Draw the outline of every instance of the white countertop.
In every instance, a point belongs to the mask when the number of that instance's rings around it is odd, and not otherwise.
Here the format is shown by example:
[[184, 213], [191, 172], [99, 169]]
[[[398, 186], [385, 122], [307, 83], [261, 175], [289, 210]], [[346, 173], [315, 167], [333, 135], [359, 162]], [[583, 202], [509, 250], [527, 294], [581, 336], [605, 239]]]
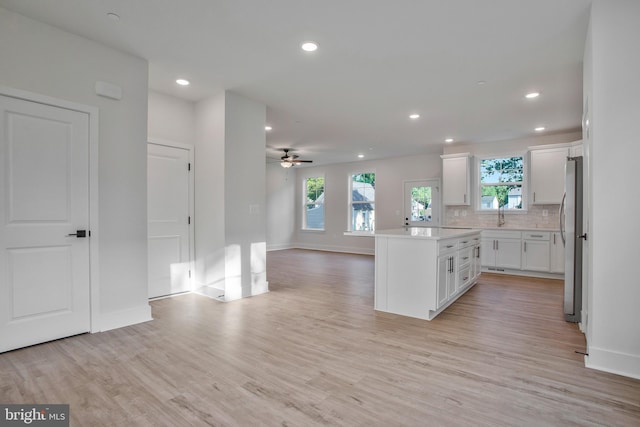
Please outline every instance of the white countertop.
[[406, 227], [394, 229], [379, 230], [374, 233], [375, 237], [389, 237], [410, 238], [427, 239], [436, 240], [450, 238], [461, 237], [475, 234], [480, 232], [482, 230], [476, 229], [462, 229], [427, 227]]

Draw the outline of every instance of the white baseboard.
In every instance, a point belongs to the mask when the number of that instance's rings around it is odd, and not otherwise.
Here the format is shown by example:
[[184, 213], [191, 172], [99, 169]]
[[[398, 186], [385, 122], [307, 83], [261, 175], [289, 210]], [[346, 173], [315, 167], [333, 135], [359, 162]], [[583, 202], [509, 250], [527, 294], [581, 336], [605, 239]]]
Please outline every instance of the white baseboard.
[[628, 354], [595, 347], [589, 345], [589, 355], [585, 357], [585, 366], [589, 368], [603, 371], [638, 379], [640, 379], [640, 355]]
[[564, 280], [564, 274], [543, 272], [526, 270], [504, 269], [499, 270], [493, 269], [488, 268], [483, 266], [481, 269], [482, 272], [522, 276], [531, 277], [545, 278], [552, 279]]
[[267, 244], [266, 249], [267, 252], [272, 251], [282, 250], [291, 249], [295, 248], [295, 246], [289, 243], [285, 243], [287, 244]]
[[322, 251], [344, 253], [348, 253], [366, 255], [375, 255], [375, 249], [348, 247], [325, 245], [301, 244], [296, 244], [294, 248], [298, 249], [302, 249]]
[[98, 331], [102, 332], [128, 326], [153, 320], [151, 313], [151, 309], [150, 305], [146, 304], [142, 306], [121, 310], [100, 315], [100, 322]]

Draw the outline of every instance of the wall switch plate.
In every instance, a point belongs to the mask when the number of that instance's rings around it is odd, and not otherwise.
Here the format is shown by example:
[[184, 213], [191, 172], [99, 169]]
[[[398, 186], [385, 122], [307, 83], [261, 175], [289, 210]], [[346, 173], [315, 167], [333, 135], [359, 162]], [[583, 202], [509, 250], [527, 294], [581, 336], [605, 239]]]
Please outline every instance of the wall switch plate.
[[459, 215], [459, 210], [454, 210], [454, 217], [458, 217]]
[[466, 217], [467, 215], [467, 210], [465, 209], [464, 208], [461, 212], [462, 217]]
[[548, 215], [548, 211], [547, 209], [543, 209], [542, 211], [542, 215], [543, 217], [547, 217]]

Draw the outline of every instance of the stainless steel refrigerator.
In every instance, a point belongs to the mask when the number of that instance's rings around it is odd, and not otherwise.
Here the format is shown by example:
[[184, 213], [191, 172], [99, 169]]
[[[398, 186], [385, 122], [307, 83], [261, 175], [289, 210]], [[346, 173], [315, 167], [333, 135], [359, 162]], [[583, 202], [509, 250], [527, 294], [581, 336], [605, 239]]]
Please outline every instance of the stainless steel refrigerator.
[[565, 320], [569, 322], [580, 322], [582, 305], [582, 251], [583, 239], [588, 238], [583, 232], [583, 159], [581, 155], [577, 157], [568, 157], [565, 169], [565, 192], [560, 209], [560, 230], [565, 249], [565, 272], [564, 295], [564, 312]]

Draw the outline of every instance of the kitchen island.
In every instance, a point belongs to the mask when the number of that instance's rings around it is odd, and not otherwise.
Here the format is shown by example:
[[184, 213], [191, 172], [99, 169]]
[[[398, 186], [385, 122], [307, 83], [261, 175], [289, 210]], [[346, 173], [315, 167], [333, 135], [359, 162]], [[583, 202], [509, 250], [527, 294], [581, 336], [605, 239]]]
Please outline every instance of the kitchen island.
[[430, 320], [437, 316], [475, 284], [480, 274], [480, 247], [481, 243], [480, 230], [439, 228], [406, 227], [397, 229], [375, 231], [375, 310]]

